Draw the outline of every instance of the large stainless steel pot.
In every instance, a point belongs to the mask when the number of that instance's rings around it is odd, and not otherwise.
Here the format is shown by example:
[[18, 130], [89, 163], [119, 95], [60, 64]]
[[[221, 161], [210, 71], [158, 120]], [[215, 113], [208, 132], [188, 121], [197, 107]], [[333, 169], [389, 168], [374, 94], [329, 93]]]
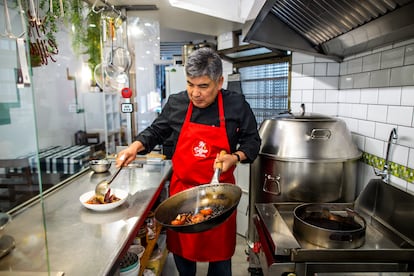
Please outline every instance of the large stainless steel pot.
[[260, 186], [260, 193], [264, 193], [264, 202], [300, 201], [309, 202], [353, 201], [355, 197], [356, 172], [357, 160], [361, 157], [361, 153], [353, 142], [349, 131], [343, 121], [337, 118], [315, 114], [286, 114], [277, 118], [265, 120], [260, 127], [259, 133], [262, 139], [261, 149], [258, 157], [252, 167], [253, 173], [252, 185]]
[[[240, 187], [233, 184], [225, 183], [218, 184], [207, 184], [194, 187], [183, 191], [176, 194], [162, 202], [155, 210], [155, 218], [161, 225], [177, 232], [190, 233], [195, 233], [205, 231], [217, 226], [226, 220], [233, 212], [236, 208], [240, 200], [242, 192]], [[211, 218], [199, 223], [194, 224], [176, 225], [171, 224], [178, 214], [189, 213], [197, 214], [201, 209], [209, 207], [214, 210], [213, 215]]]

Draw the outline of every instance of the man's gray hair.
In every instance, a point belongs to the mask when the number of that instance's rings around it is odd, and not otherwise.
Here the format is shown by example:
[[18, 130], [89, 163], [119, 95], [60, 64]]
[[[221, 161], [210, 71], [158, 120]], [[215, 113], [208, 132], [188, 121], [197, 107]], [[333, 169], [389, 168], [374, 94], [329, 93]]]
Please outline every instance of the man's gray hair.
[[196, 77], [207, 76], [214, 81], [218, 81], [222, 75], [223, 71], [221, 58], [212, 48], [206, 47], [202, 47], [192, 52], [189, 56], [186, 62], [185, 69], [187, 77], [193, 78]]

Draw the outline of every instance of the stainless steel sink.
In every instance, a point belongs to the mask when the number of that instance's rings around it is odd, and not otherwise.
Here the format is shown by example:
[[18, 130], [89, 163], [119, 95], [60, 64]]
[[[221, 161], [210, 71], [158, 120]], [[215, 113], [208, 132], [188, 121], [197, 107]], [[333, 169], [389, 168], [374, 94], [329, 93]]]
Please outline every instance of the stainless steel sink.
[[386, 235], [402, 248], [414, 248], [414, 226], [412, 222], [414, 221], [414, 196], [403, 191], [391, 185], [386, 183], [380, 179], [372, 179], [367, 185], [355, 202], [355, 210], [364, 215], [368, 219], [367, 223], [371, 223], [382, 230], [382, 232]]

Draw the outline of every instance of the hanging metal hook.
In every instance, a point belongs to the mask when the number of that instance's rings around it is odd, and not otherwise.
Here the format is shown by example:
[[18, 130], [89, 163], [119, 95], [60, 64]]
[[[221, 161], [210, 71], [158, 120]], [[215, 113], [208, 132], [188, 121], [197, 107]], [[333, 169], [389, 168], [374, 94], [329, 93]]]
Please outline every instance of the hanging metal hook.
[[30, 0], [29, 2], [30, 10], [31, 21], [35, 22], [39, 27], [42, 23], [39, 14], [40, 7], [39, 5], [39, 1], [37, 1], [37, 5], [35, 5], [34, 0]]
[[[25, 33], [25, 25], [23, 25], [23, 31], [20, 35], [16, 35], [12, 32], [11, 21], [8, 7], [7, 2], [7, 0], [4, 0], [4, 6], [5, 24], [5, 34], [0, 34], [2, 37], [6, 37], [10, 38], [15, 39], [22, 37]], [[21, 17], [23, 16], [21, 6], [20, 0], [19, 2], [19, 6]]]
[[104, 7], [98, 10], [94, 9], [96, 8], [96, 5], [99, 0], [95, 0], [94, 4], [92, 6], [92, 8], [91, 8], [94, 13], [99, 13], [103, 12], [105, 8]]

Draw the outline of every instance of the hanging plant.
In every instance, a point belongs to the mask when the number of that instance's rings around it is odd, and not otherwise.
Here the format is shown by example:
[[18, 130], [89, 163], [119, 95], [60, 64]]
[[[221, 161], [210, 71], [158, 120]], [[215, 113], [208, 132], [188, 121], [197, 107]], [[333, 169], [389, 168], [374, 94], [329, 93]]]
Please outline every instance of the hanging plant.
[[92, 71], [100, 61], [100, 40], [101, 28], [99, 23], [100, 15], [92, 12], [90, 7], [84, 0], [61, 0], [57, 1], [43, 0], [31, 0], [24, 1], [23, 8], [26, 12], [28, 25], [28, 40], [30, 51], [31, 62], [32, 66], [48, 65], [49, 61], [56, 62], [56, 56], [59, 52], [56, 38], [56, 34], [59, 30], [59, 26], [63, 24], [70, 27], [72, 40], [72, 47], [75, 53], [79, 56], [85, 54], [89, 54], [88, 63]]
[[[59, 9], [57, 1], [51, 6], [49, 1], [44, 0], [40, 0], [40, 2], [35, 2], [34, 0], [30, 0], [29, 3], [25, 2], [26, 6], [23, 5], [23, 8], [26, 12], [27, 16], [28, 28], [27, 43], [29, 44], [32, 66], [43, 65], [47, 65], [50, 60], [54, 62], [57, 60], [53, 57], [59, 53], [56, 41], [55, 33], [58, 31], [58, 25], [57, 21], [59, 17], [52, 11]], [[62, 1], [61, 9], [65, 8], [65, 2]], [[48, 9], [46, 7], [46, 3], [49, 3]]]

